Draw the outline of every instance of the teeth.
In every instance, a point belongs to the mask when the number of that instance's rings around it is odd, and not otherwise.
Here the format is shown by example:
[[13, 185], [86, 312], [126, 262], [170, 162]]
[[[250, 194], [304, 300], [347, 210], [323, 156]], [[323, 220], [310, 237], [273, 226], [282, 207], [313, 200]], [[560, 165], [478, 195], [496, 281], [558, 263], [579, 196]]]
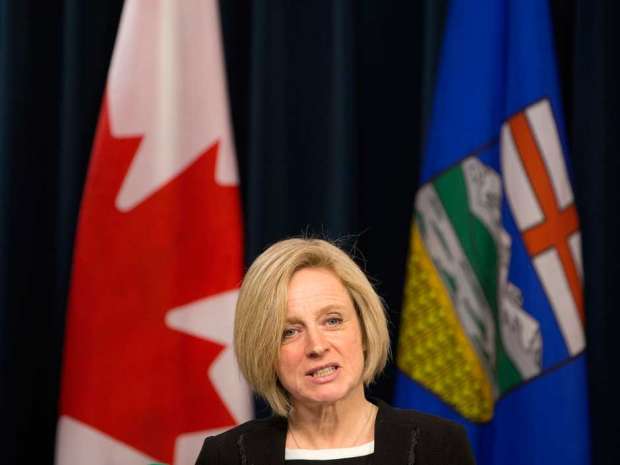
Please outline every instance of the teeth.
[[332, 366], [328, 367], [326, 367], [318, 370], [313, 373], [312, 376], [315, 377], [321, 377], [330, 374], [336, 370], [336, 368]]

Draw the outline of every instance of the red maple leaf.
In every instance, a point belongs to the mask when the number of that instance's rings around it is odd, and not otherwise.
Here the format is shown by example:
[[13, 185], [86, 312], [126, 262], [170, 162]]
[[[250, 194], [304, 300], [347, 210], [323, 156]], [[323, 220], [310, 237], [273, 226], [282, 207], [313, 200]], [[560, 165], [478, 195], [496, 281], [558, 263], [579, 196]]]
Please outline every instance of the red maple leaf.
[[165, 325], [165, 314], [170, 309], [238, 287], [242, 274], [241, 229], [238, 187], [221, 187], [215, 183], [214, 172], [218, 146], [216, 142], [179, 175], [129, 212], [123, 213], [115, 208], [115, 199], [142, 138], [115, 138], [111, 133], [107, 106], [105, 98], [83, 200], [76, 245], [67, 327], [61, 414], [73, 417], [163, 462], [172, 463], [175, 440], [179, 434], [232, 425], [235, 421], [208, 380], [208, 368], [223, 348], [219, 344], [176, 331]]

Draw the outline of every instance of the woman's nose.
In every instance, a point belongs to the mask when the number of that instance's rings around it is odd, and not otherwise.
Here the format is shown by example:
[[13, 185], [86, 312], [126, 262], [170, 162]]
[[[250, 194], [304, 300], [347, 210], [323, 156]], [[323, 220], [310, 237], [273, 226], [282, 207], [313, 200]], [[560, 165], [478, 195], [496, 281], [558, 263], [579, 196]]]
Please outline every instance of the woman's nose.
[[321, 357], [324, 353], [328, 351], [328, 345], [325, 339], [323, 334], [318, 330], [307, 330], [307, 336], [306, 355], [311, 358]]

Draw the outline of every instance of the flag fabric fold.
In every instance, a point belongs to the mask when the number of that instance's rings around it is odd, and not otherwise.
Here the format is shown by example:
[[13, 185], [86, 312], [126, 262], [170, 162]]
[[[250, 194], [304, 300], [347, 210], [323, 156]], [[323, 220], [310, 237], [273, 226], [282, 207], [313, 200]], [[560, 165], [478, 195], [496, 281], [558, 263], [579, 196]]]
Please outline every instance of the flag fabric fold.
[[194, 464], [204, 437], [250, 419], [252, 407], [248, 388], [237, 368], [231, 345], [234, 308], [243, 270], [243, 238], [237, 170], [228, 107], [217, 1], [127, 0], [124, 6], [109, 73], [80, 212], [68, 309], [56, 456], [56, 465], [93, 464]]
[[398, 373], [395, 402], [399, 406], [415, 408], [455, 419], [467, 427], [479, 464], [589, 464], [589, 441], [585, 362], [583, 283], [579, 221], [573, 194], [553, 44], [549, 7], [545, 0], [452, 0], [447, 21], [419, 190], [416, 197], [397, 357]]

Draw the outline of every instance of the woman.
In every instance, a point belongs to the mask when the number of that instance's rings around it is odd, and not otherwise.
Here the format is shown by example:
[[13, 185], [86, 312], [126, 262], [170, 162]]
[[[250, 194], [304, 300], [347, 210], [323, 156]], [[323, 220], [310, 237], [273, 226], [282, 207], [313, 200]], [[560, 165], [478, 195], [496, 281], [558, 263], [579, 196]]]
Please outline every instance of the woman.
[[254, 390], [268, 402], [275, 415], [268, 419], [251, 421], [205, 441], [196, 465], [241, 464], [267, 465], [272, 464], [303, 465], [420, 464], [460, 465], [474, 463], [464, 430], [456, 424], [418, 412], [394, 409], [380, 401], [368, 401], [364, 394], [364, 386], [370, 384], [383, 370], [389, 355], [389, 338], [384, 309], [380, 300], [363, 272], [342, 250], [326, 241], [313, 239], [290, 239], [276, 243], [259, 256], [247, 272], [240, 290], [235, 319], [235, 350], [241, 370]]

